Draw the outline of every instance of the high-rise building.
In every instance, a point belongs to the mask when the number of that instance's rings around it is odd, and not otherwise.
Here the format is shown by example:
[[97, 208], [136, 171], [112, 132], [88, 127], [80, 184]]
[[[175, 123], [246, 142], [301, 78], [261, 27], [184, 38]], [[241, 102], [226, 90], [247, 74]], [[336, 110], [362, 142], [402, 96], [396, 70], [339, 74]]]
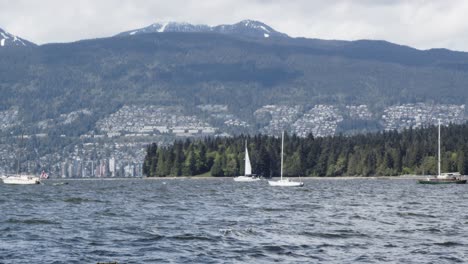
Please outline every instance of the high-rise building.
[[109, 169], [110, 175], [111, 177], [115, 177], [116, 175], [116, 165], [115, 158], [113, 157], [109, 159]]

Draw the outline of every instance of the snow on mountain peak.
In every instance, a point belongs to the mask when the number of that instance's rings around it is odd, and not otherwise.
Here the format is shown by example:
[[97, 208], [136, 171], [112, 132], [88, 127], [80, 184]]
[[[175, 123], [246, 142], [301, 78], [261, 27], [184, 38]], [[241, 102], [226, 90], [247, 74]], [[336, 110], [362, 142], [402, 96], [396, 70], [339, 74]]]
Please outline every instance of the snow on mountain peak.
[[289, 37], [286, 34], [276, 31], [269, 26], [259, 21], [251, 20], [244, 20], [232, 25], [225, 25], [219, 26], [221, 33], [233, 34], [237, 34], [252, 37], [261, 37], [265, 38], [274, 37]]
[[14, 46], [21, 47], [25, 47], [31, 45], [35, 45], [6, 31], [0, 28], [0, 47]]
[[176, 32], [209, 32], [234, 35], [241, 35], [251, 37], [259, 37], [263, 38], [276, 37], [288, 37], [287, 35], [276, 31], [267, 25], [261, 22], [253, 20], [244, 20], [232, 25], [225, 25], [211, 26], [200, 24], [192, 24], [184, 22], [159, 22], [143, 28], [125, 32], [119, 34], [116, 36], [125, 36], [138, 34], [151, 33]]

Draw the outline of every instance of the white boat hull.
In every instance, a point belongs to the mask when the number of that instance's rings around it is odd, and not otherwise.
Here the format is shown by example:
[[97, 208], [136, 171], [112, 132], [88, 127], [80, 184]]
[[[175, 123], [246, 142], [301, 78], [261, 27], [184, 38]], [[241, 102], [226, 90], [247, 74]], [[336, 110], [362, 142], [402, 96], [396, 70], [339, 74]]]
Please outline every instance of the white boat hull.
[[239, 182], [251, 182], [260, 181], [260, 178], [256, 177], [248, 176], [239, 176], [234, 178], [234, 181]]
[[3, 183], [6, 184], [23, 185], [27, 185], [40, 184], [40, 180], [39, 177], [34, 176], [22, 175], [20, 176], [11, 176], [3, 178], [2, 179]]
[[273, 181], [268, 181], [269, 185], [271, 186], [288, 187], [303, 187], [304, 185], [304, 183], [302, 182], [291, 181], [288, 179], [281, 179], [283, 180]]

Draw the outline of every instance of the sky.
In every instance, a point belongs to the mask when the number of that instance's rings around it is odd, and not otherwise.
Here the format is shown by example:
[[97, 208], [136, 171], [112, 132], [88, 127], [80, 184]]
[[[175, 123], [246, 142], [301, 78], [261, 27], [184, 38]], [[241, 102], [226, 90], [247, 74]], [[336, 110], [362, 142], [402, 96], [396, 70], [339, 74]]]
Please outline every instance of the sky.
[[421, 49], [442, 48], [464, 51], [468, 51], [468, 1], [464, 0], [349, 0], [177, 0], [11, 0], [0, 0], [0, 28], [38, 44], [57, 42], [70, 42], [79, 40], [112, 36], [120, 32], [143, 27], [156, 22], [171, 21], [213, 25], [232, 24], [245, 19], [251, 19], [261, 21], [279, 31], [294, 37], [347, 40], [368, 39], [384, 40]]

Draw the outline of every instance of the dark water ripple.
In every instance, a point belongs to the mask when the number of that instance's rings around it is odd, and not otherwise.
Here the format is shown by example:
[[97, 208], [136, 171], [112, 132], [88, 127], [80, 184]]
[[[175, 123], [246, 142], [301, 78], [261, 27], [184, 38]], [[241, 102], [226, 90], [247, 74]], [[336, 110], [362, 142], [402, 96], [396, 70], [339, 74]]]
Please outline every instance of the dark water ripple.
[[38, 186], [18, 186], [0, 185], [0, 263], [93, 263], [111, 261], [122, 263], [397, 263], [468, 263], [468, 220], [467, 185], [442, 186], [419, 185], [410, 180], [322, 180], [306, 179], [306, 187], [298, 189], [271, 188], [264, 182], [246, 184], [236, 183], [229, 179], [163, 179], [155, 180], [69, 181], [68, 185], [53, 185], [54, 181]]

